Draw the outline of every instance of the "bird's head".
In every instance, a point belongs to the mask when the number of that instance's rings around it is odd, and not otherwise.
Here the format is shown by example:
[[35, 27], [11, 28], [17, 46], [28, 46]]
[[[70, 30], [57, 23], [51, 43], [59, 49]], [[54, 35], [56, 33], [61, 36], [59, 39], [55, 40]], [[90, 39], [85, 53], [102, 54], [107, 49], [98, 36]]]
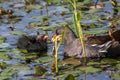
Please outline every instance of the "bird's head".
[[37, 32], [36, 40], [39, 40], [40, 39], [44, 41], [48, 39], [48, 35], [44, 34], [39, 34], [41, 33]]

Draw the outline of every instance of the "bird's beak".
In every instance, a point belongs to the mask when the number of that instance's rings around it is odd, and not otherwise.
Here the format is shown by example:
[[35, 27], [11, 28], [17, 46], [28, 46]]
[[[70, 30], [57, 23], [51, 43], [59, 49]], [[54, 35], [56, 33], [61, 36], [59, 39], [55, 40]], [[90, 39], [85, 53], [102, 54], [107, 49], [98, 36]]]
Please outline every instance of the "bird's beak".
[[45, 40], [48, 38], [48, 35], [44, 35], [42, 39]]

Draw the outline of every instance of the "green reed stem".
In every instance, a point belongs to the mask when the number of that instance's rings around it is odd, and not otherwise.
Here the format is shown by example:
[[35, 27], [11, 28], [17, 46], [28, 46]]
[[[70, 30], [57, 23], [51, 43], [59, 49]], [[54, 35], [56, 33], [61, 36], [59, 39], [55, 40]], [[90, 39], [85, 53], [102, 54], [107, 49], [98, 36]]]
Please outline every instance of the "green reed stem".
[[62, 37], [62, 38], [59, 42], [58, 39], [59, 37], [60, 39], [60, 35], [54, 43], [54, 48], [52, 52], [52, 53], [54, 57], [54, 61], [55, 65], [54, 63], [55, 67], [55, 70], [56, 74], [57, 74], [59, 70], [58, 67], [58, 50], [61, 44], [62, 44], [63, 37], [64, 39], [64, 34], [65, 30], [64, 30], [61, 37]]
[[55, 53], [54, 57], [55, 55], [55, 69], [57, 74], [58, 72], [58, 43], [59, 42], [55, 41], [55, 50], [56, 48]]
[[68, 0], [73, 8], [73, 14], [74, 16], [73, 17], [74, 25], [77, 36], [79, 39], [81, 43], [82, 47], [85, 60], [86, 60], [86, 53], [84, 43], [83, 34], [81, 25], [80, 21], [81, 15], [81, 11], [77, 11], [76, 2], [76, 0]]

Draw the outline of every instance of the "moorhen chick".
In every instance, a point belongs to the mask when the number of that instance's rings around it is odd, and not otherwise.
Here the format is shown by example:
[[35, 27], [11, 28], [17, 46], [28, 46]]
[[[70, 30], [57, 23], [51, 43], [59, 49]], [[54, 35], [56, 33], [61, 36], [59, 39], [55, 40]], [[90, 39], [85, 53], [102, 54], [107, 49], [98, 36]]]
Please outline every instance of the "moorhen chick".
[[[101, 57], [116, 57], [120, 56], [120, 45], [118, 41], [114, 41], [114, 43], [112, 40], [108, 40], [111, 38], [107, 37], [109, 39], [107, 40], [102, 44], [101, 45], [97, 44], [93, 45], [95, 44], [90, 44], [86, 42], [85, 43], [86, 55], [88, 58], [92, 57], [90, 58]], [[82, 49], [82, 48], [81, 44], [79, 40], [75, 34], [72, 30], [72, 29], [66, 26], [61, 26], [63, 27], [59, 27], [56, 31], [56, 35], [61, 35], [63, 32], [64, 30], [64, 40], [63, 38], [64, 46], [64, 55], [70, 57], [83, 58], [84, 56]], [[93, 41], [94, 43], [94, 40]]]
[[18, 48], [23, 49], [27, 49], [29, 51], [42, 52], [46, 52], [47, 50], [47, 38], [48, 36], [44, 34], [40, 34], [38, 31], [36, 36], [25, 36], [25, 35], [20, 37], [18, 40], [17, 45]]

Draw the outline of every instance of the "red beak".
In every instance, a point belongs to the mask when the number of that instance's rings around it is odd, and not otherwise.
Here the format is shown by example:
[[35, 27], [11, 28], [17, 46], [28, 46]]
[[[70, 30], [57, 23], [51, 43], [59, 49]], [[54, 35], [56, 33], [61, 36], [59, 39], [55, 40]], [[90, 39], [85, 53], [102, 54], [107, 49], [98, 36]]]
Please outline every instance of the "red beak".
[[47, 40], [48, 36], [44, 34], [41, 38], [44, 40]]

